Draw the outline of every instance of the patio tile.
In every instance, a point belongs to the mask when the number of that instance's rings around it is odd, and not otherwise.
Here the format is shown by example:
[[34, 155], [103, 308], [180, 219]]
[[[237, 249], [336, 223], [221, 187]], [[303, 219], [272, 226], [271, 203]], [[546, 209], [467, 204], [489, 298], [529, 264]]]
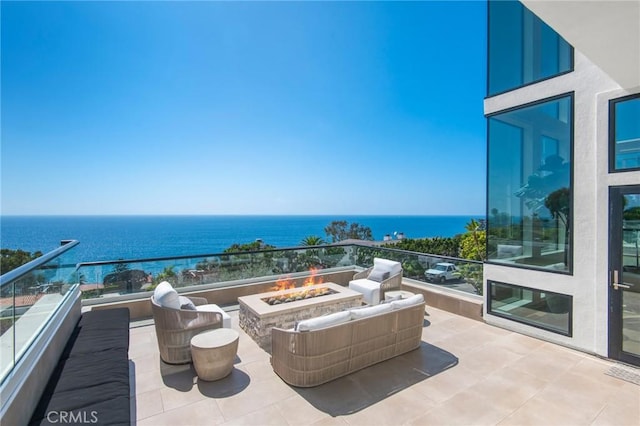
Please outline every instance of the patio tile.
[[129, 357], [133, 359], [144, 356], [153, 354], [158, 352], [157, 340], [156, 339], [155, 334], [138, 332], [140, 333], [134, 334], [130, 334], [130, 339], [131, 343], [129, 349]]
[[282, 415], [279, 409], [275, 406], [267, 406], [256, 411], [234, 419], [227, 421], [222, 424], [225, 426], [276, 426], [282, 426], [287, 424], [286, 420]]
[[543, 390], [537, 395], [554, 401], [557, 403], [563, 403], [572, 406], [584, 407], [583, 410], [586, 411], [599, 407], [597, 411], [595, 411], [594, 416], [603, 408], [607, 400], [618, 391], [620, 386], [608, 384], [602, 381], [569, 372], [559, 376], [554, 380]]
[[578, 404], [573, 403], [570, 398], [564, 399], [561, 401], [555, 401], [545, 397], [535, 396], [529, 400], [521, 407], [516, 410], [502, 421], [498, 423], [501, 426], [513, 425], [514, 426], [537, 425], [559, 426], [576, 425], [589, 425], [595, 418], [596, 414], [600, 411], [601, 407], [594, 408], [588, 407], [586, 411]]
[[585, 358], [569, 369], [570, 373], [578, 374], [597, 380], [602, 383], [616, 387], [619, 387], [628, 382], [623, 380], [606, 374], [612, 366], [612, 362], [593, 357], [589, 358]]
[[136, 418], [139, 420], [164, 412], [164, 408], [161, 397], [160, 390], [156, 390], [143, 393], [137, 395], [132, 398], [135, 402], [135, 408]]
[[162, 389], [165, 385], [164, 384], [161, 375], [156, 372], [152, 371], [144, 373], [135, 373], [135, 388], [131, 390], [134, 391], [136, 395], [139, 394], [145, 393], [150, 391]]
[[214, 400], [203, 400], [198, 402], [191, 404], [156, 415], [144, 419], [137, 422], [137, 426], [173, 426], [180, 425], [199, 426], [223, 424], [224, 418], [221, 413]]
[[460, 360], [460, 365], [464, 366], [473, 371], [477, 374], [485, 376], [492, 374], [499, 370], [508, 366], [515, 365], [520, 362], [522, 355], [520, 355], [510, 351], [496, 351], [491, 346], [487, 346], [475, 351], [471, 351], [466, 354]]
[[520, 407], [545, 387], [548, 383], [529, 375], [525, 375], [507, 367], [497, 371], [470, 387], [468, 390], [478, 395], [479, 398], [485, 399], [487, 404], [503, 408], [511, 412]]
[[390, 426], [404, 424], [423, 415], [427, 410], [433, 406], [433, 403], [425, 399], [422, 394], [408, 387], [402, 391], [392, 395], [377, 404], [372, 405], [345, 418], [346, 423], [350, 425], [375, 425], [379, 426], [390, 425]]
[[330, 416], [314, 407], [299, 395], [295, 395], [276, 403], [275, 406], [279, 409], [282, 416], [290, 426], [309, 425], [329, 417]]
[[194, 403], [207, 398], [201, 392], [196, 385], [189, 390], [183, 391], [167, 387], [161, 389], [160, 393], [165, 410], [170, 410]]
[[158, 352], [154, 353], [141, 356], [134, 358], [130, 357], [132, 363], [133, 363], [136, 373], [145, 373], [154, 372], [159, 375], [160, 371], [160, 357]]
[[622, 381], [623, 383], [618, 390], [613, 393], [609, 398], [603, 410], [598, 415], [592, 424], [597, 425], [637, 426], [640, 422], [640, 386]]
[[456, 394], [451, 398], [435, 406], [425, 414], [409, 422], [410, 425], [462, 425], [466, 426], [471, 425], [494, 425], [510, 414], [510, 410], [497, 405], [488, 403], [477, 391], [473, 391], [469, 389]]
[[292, 390], [277, 377], [255, 382], [251, 382], [250, 386], [245, 389], [241, 392], [223, 399], [217, 399], [218, 405], [224, 416], [228, 420], [234, 419], [256, 411], [294, 395], [294, 391]]
[[[434, 319], [435, 316], [435, 310], [432, 309], [434, 315], [426, 318], [431, 324], [430, 326], [426, 328], [424, 332], [428, 334], [431, 332], [436, 333], [445, 337], [461, 332], [467, 331], [482, 324], [480, 322], [466, 318], [452, 315], [445, 319], [440, 320]], [[439, 340], [432, 339], [431, 342], [436, 342]], [[435, 327], [430, 330], [431, 326]]]
[[541, 340], [513, 332], [508, 332], [507, 334], [488, 343], [488, 345], [495, 349], [497, 351], [502, 351], [504, 350], [516, 353], [522, 355], [526, 355], [543, 346], [545, 342]]
[[314, 426], [342, 426], [347, 425], [347, 424], [343, 416], [339, 416], [337, 417], [328, 417], [313, 423], [311, 424]]
[[530, 374], [544, 380], [550, 381], [554, 379], [582, 360], [583, 356], [558, 348], [553, 348], [545, 344], [518, 359], [512, 366], [515, 369], [524, 373]]
[[445, 372], [436, 375], [414, 385], [413, 388], [430, 401], [439, 402], [445, 401], [461, 391], [465, 390], [477, 383], [483, 378], [483, 376], [464, 366], [458, 364]]
[[274, 375], [273, 367], [271, 365], [270, 360], [260, 360], [247, 363], [243, 365], [243, 370], [250, 376], [252, 381], [254, 382], [262, 380], [272, 379]]
[[434, 342], [440, 347], [453, 353], [458, 355], [467, 352], [480, 350], [496, 338], [496, 334], [489, 332], [489, 327], [483, 327], [481, 323], [460, 332], [454, 333], [446, 337], [441, 338]]

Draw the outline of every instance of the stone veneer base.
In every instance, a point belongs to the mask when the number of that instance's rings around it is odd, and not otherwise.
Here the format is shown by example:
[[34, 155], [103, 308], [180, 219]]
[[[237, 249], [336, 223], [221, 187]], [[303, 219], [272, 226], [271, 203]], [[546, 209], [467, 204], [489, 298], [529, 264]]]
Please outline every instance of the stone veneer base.
[[360, 306], [363, 304], [362, 294], [334, 283], [324, 283], [308, 287], [313, 288], [327, 287], [337, 293], [276, 305], [270, 305], [261, 299], [276, 295], [298, 292], [301, 288], [250, 295], [238, 298], [239, 306], [239, 325], [261, 348], [270, 353], [271, 349], [271, 329], [275, 327], [286, 329], [293, 328], [296, 322], [303, 320]]

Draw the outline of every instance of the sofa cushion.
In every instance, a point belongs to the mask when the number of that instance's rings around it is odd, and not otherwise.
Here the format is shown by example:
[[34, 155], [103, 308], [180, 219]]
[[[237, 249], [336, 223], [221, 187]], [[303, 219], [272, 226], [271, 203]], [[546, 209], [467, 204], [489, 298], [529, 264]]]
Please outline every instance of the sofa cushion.
[[424, 296], [420, 293], [409, 297], [405, 299], [392, 301], [390, 304], [393, 309], [398, 309], [406, 307], [420, 304], [424, 302]]
[[154, 291], [154, 299], [160, 306], [168, 308], [176, 309], [180, 309], [180, 303], [178, 294], [174, 288], [173, 288], [169, 282], [163, 281], [158, 285]]
[[305, 320], [299, 321], [296, 326], [296, 331], [310, 331], [327, 327], [344, 323], [350, 321], [351, 317], [350, 311], [343, 311]]
[[183, 296], [179, 296], [180, 309], [192, 310], [196, 310], [196, 307], [194, 303], [187, 297]]
[[380, 283], [390, 277], [390, 272], [377, 269], [374, 268], [369, 274], [367, 278], [367, 279]]
[[390, 271], [390, 276], [394, 276], [402, 271], [402, 266], [400, 262], [379, 258], [374, 258], [374, 269], [381, 271]]
[[95, 353], [117, 349], [129, 350], [129, 312], [128, 308], [116, 308], [112, 309], [93, 310], [83, 313], [77, 325], [70, 336], [66, 346], [60, 357], [61, 361], [80, 354]]
[[349, 285], [349, 289], [359, 292], [363, 295], [363, 299], [366, 303], [371, 305], [375, 305], [379, 304], [380, 300], [380, 283], [364, 278], [350, 281]]
[[354, 309], [350, 310], [352, 320], [360, 319], [379, 314], [392, 311], [393, 309], [391, 304], [381, 304], [373, 306]]

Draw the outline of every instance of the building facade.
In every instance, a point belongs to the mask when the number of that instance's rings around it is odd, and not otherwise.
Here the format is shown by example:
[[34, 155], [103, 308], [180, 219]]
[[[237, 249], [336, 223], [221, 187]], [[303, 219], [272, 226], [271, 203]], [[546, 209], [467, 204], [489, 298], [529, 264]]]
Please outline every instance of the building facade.
[[487, 120], [487, 261], [484, 267], [485, 320], [489, 323], [602, 356], [640, 365], [640, 163], [640, 2], [590, 2], [488, 1], [488, 83], [484, 109]]

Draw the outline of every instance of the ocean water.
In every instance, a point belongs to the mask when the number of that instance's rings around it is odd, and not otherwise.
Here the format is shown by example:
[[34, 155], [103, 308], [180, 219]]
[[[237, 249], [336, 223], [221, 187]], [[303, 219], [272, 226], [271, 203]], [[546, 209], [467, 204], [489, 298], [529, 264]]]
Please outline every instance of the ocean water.
[[59, 247], [61, 240], [73, 239], [81, 242], [74, 250], [79, 262], [126, 259], [124, 260], [191, 255], [217, 254], [235, 243], [250, 243], [259, 238], [265, 243], [281, 248], [299, 246], [303, 238], [314, 235], [325, 238], [324, 228], [335, 220], [344, 220], [371, 228], [375, 240], [382, 240], [384, 235], [402, 232], [408, 238], [418, 238], [439, 236], [448, 237], [464, 232], [464, 226], [470, 219], [482, 217], [477, 216], [4, 216], [0, 217], [0, 248], [19, 249], [31, 252], [38, 251], [45, 253]]

